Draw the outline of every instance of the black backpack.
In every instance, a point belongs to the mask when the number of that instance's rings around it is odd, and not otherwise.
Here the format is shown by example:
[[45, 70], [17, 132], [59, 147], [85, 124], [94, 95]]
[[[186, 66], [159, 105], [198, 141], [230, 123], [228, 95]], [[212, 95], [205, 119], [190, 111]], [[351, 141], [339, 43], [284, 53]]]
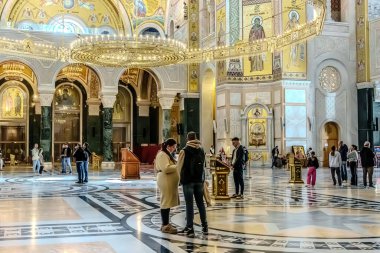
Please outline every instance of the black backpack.
[[191, 183], [199, 183], [204, 182], [204, 173], [205, 155], [203, 149], [201, 148], [196, 149], [196, 148], [187, 147], [185, 148], [184, 149], [185, 153], [185, 157], [184, 166], [181, 172], [181, 182], [182, 184]]
[[249, 153], [246, 147], [245, 146], [241, 147], [243, 148], [244, 155], [243, 160], [244, 158], [244, 163], [247, 163], [249, 159]]

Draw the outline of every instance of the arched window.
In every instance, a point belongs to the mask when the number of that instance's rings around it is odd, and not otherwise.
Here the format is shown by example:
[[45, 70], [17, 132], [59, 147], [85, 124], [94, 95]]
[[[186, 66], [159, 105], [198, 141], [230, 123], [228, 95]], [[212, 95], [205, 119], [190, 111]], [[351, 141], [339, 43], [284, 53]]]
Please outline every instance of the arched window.
[[70, 15], [67, 15], [63, 16], [57, 16], [52, 18], [48, 24], [47, 31], [53, 32], [68, 33], [79, 33], [81, 34], [88, 33], [86, 26], [84, 22], [78, 18]]
[[160, 33], [157, 29], [150, 27], [149, 28], [145, 28], [147, 29], [142, 30], [140, 34], [143, 35], [148, 35], [156, 37], [160, 37]]

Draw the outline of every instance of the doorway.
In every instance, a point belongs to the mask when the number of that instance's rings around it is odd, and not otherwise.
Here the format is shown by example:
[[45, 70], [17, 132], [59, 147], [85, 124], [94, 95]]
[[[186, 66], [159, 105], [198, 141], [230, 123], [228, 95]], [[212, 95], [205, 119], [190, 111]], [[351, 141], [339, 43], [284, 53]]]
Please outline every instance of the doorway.
[[322, 161], [323, 159], [323, 167], [328, 167], [329, 165], [329, 152], [331, 151], [331, 147], [333, 146], [338, 147], [339, 133], [339, 126], [334, 122], [327, 122], [324, 126], [322, 130], [322, 138], [323, 156]]

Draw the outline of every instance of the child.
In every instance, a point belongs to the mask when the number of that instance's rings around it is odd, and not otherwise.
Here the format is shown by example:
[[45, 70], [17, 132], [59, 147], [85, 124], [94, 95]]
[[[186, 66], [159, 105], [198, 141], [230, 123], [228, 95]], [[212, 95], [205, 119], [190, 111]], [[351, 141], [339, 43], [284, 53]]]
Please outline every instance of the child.
[[306, 187], [309, 187], [311, 183], [311, 187], [314, 188], [316, 180], [316, 170], [319, 166], [319, 163], [314, 151], [311, 151], [311, 157], [308, 159], [307, 164], [308, 170], [307, 179], [307, 183]]

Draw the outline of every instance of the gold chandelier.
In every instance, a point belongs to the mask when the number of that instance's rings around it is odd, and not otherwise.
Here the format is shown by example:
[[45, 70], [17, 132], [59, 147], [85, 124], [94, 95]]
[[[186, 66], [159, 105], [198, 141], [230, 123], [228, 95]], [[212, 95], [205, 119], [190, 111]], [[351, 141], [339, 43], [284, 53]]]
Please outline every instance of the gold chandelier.
[[71, 59], [78, 62], [87, 63], [109, 67], [154, 67], [180, 63], [186, 59], [187, 49], [185, 44], [176, 40], [149, 36], [123, 36], [99, 35], [78, 39], [71, 44]]
[[239, 42], [233, 45], [207, 49], [193, 49], [189, 50], [185, 44], [179, 41], [171, 39], [150, 36], [110, 35], [101, 35], [79, 38], [72, 43], [70, 49], [66, 47], [58, 47], [48, 44], [34, 43], [31, 39], [21, 40], [12, 40], [5, 38], [0, 38], [0, 50], [10, 54], [14, 54], [43, 59], [67, 61], [85, 64], [91, 64], [109, 67], [130, 67], [145, 68], [163, 66], [182, 63], [200, 63], [210, 61], [217, 61], [245, 56], [259, 55], [268, 52], [279, 51], [289, 45], [298, 43], [321, 33], [325, 17], [325, 6], [323, 0], [306, 0], [307, 4], [314, 7], [314, 19], [277, 36], [251, 42]]

